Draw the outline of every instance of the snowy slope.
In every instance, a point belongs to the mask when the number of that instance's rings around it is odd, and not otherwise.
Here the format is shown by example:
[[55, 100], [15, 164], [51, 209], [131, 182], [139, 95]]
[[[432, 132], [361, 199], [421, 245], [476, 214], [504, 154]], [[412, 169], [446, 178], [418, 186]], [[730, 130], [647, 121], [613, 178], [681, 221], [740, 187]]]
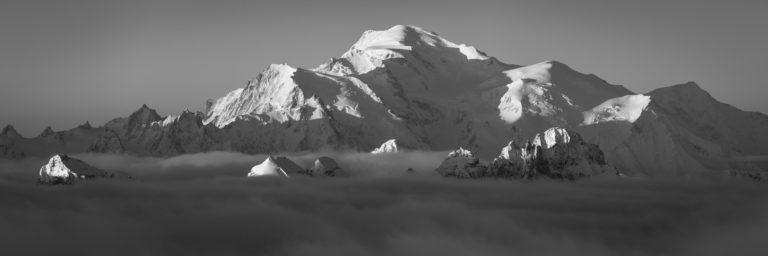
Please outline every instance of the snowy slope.
[[304, 169], [300, 167], [289, 159], [285, 157], [273, 157], [271, 156], [266, 158], [263, 162], [253, 167], [247, 175], [249, 177], [274, 176], [289, 177], [294, 174], [304, 172]]
[[650, 102], [650, 96], [640, 95], [628, 95], [621, 97], [610, 99], [591, 109], [583, 112], [584, 119], [581, 125], [591, 125], [605, 122], [624, 121], [631, 123], [633, 123], [639, 118]]
[[737, 170], [743, 172], [762, 172], [761, 168], [739, 160], [739, 156], [752, 155], [765, 155], [768, 138], [762, 131], [768, 126], [768, 117], [762, 114], [742, 111], [716, 100], [693, 82], [654, 90], [646, 95], [627, 96], [609, 100], [591, 110], [584, 113], [585, 119], [581, 127], [576, 128], [588, 141], [599, 144], [606, 153], [606, 159], [623, 173], [628, 175], [665, 176], [699, 176], [712, 171], [716, 172]]
[[396, 139], [391, 139], [386, 141], [380, 146], [372, 151], [371, 152], [372, 154], [391, 153], [399, 152], [397, 141]]

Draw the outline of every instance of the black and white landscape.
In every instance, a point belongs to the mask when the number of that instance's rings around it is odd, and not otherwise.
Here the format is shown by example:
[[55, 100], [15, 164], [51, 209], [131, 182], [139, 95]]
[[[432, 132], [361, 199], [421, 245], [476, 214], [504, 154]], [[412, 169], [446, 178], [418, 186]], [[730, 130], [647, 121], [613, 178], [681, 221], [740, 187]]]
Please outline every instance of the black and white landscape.
[[[222, 90], [199, 102], [200, 109], [163, 114], [157, 103], [135, 98], [137, 110], [101, 123], [89, 122], [69, 129], [46, 128], [36, 137], [7, 124], [0, 135], [0, 254], [17, 255], [65, 254], [115, 255], [764, 255], [768, 248], [763, 239], [768, 233], [768, 114], [741, 109], [717, 99], [696, 82], [654, 86], [639, 92], [555, 60], [515, 64], [463, 42], [456, 42], [417, 24], [376, 28], [350, 39], [347, 50], [310, 69], [282, 63], [265, 66], [241, 87], [209, 85]], [[487, 37], [501, 32], [488, 27]], [[95, 95], [83, 91], [83, 101]], [[0, 93], [15, 94], [14, 86]], [[281, 45], [261, 46], [279, 50]]]

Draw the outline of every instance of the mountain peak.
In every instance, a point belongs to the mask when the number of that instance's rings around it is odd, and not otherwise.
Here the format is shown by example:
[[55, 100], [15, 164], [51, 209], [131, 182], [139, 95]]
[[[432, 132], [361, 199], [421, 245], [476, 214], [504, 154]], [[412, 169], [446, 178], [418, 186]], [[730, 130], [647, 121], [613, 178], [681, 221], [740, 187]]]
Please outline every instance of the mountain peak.
[[657, 89], [653, 91], [669, 91], [688, 92], [706, 92], [704, 89], [699, 86], [696, 82], [690, 81], [685, 83], [677, 84], [670, 86]]
[[424, 40], [429, 39], [435, 40], [442, 39], [435, 33], [413, 25], [397, 25], [385, 30], [369, 30], [365, 31], [358, 42], [359, 46], [374, 45], [385, 43], [397, 43], [407, 45], [413, 44], [420, 39]]
[[44, 131], [38, 136], [44, 138], [49, 137], [55, 134], [55, 131], [50, 127], [52, 126], [49, 126], [44, 129]]
[[[562, 62], [556, 61], [545, 61], [542, 62], [509, 70], [503, 72], [507, 80], [518, 83], [514, 88], [518, 88], [519, 93], [523, 93], [535, 98], [548, 93], [560, 94], [566, 97], [557, 97], [553, 98], [560, 102], [560, 106], [570, 107], [577, 106], [581, 108], [597, 106], [607, 100], [625, 95], [634, 94], [622, 86], [611, 84], [596, 76], [582, 73], [573, 69]], [[542, 88], [542, 93], [531, 94], [529, 88]], [[545, 102], [551, 101], [547, 96], [536, 101]]]
[[549, 64], [553, 67], [564, 68], [572, 69], [569, 66], [562, 62], [557, 60], [555, 60], [549, 59], [551, 60], [546, 60], [539, 63], [544, 63]]
[[110, 177], [110, 174], [103, 170], [90, 165], [81, 160], [65, 155], [61, 155], [57, 154], [50, 158], [47, 164], [42, 166], [39, 171], [39, 182], [45, 184], [70, 184], [78, 179], [101, 178]]
[[85, 123], [78, 126], [76, 127], [79, 129], [93, 129], [93, 128], [89, 121], [86, 121]]
[[[272, 80], [279, 80], [279, 82], [290, 80], [295, 72], [299, 69], [291, 66], [287, 64], [271, 64], [266, 68], [260, 72], [256, 78], [248, 81], [246, 84], [245, 88], [254, 87], [258, 86], [261, 83]], [[211, 106], [215, 105], [215, 101], [211, 100]]]
[[688, 81], [688, 82], [682, 84], [676, 85], [678, 86], [689, 87], [697, 89], [702, 89], [696, 82], [692, 81]]
[[149, 107], [145, 104], [142, 104], [142, 105], [138, 110], [134, 111], [133, 115], [134, 114], [139, 113], [152, 112], [156, 112], [155, 110]]
[[284, 75], [288, 75], [288, 79], [289, 78], [300, 68], [297, 68], [287, 64], [270, 64], [268, 68], [266, 68], [263, 72], [259, 74], [259, 80], [261, 80], [265, 78], [269, 78], [272, 76], [277, 76], [282, 74]]
[[398, 149], [398, 145], [396, 139], [390, 139], [383, 143], [380, 147], [375, 149], [371, 152], [372, 154], [389, 153], [394, 153], [399, 151]]
[[691, 81], [684, 83], [656, 89], [652, 91], [648, 94], [655, 98], [660, 98], [666, 96], [673, 96], [680, 99], [693, 97], [701, 99], [715, 99], [707, 91], [702, 88], [695, 82]]
[[140, 108], [129, 116], [128, 124], [127, 122], [126, 127], [128, 131], [132, 130], [138, 127], [152, 123], [152, 122], [161, 121], [162, 117], [153, 109], [149, 108], [145, 103]]
[[295, 72], [297, 68], [285, 63], [281, 63], [283, 64], [270, 64], [268, 68], [264, 71], [272, 70], [275, 70], [281, 72]]
[[268, 156], [264, 161], [257, 165], [253, 167], [249, 173], [248, 172], [248, 177], [273, 176], [290, 177], [289, 174], [301, 173], [305, 170], [299, 166], [295, 163], [289, 159], [285, 157], [280, 157]]
[[20, 135], [13, 126], [9, 124], [10, 125], [5, 126], [0, 133], [0, 136], [19, 137]]
[[419, 33], [427, 33], [437, 35], [437, 34], [433, 32], [414, 25], [408, 24], [402, 25], [404, 24], [397, 24], [387, 30], [392, 31], [413, 31]]
[[485, 60], [491, 58], [484, 53], [478, 50], [474, 47], [463, 44], [456, 44], [440, 36], [436, 33], [413, 25], [396, 25], [386, 30], [371, 30], [365, 31], [359, 40], [353, 45], [352, 49], [367, 50], [403, 50], [410, 51], [419, 48], [455, 48], [468, 59], [474, 59]]
[[655, 89], [658, 90], [672, 89], [677, 90], [689, 90], [700, 91], [704, 91], [704, 89], [700, 87], [697, 83], [692, 81], [689, 81], [685, 83], [677, 84], [671, 86]]

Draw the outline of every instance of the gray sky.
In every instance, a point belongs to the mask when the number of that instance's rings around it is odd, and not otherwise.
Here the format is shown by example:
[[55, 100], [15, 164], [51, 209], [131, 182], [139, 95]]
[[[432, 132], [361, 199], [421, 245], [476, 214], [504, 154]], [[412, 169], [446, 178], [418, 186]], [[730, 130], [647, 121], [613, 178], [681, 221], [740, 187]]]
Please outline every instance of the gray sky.
[[397, 24], [412, 24], [434, 31], [452, 41], [473, 45], [507, 63], [530, 64], [549, 59], [559, 60], [582, 72], [595, 74], [613, 83], [621, 84], [638, 93], [677, 83], [696, 81], [717, 99], [746, 110], [768, 112], [768, 86], [763, 78], [763, 62], [768, 56], [764, 47], [768, 44], [768, 5], [762, 1], [700, 1], [696, 0], [646, 1], [620, 1], [598, 0], [576, 1], [535, 0], [463, 1], [442, 0], [378, 1], [344, 0], [321, 1], [171, 0], [72, 0], [66, 1], [0, 0], [0, 125], [11, 123], [25, 136], [37, 135], [48, 124], [58, 130], [70, 128], [87, 120], [99, 125], [114, 117], [126, 116], [145, 103], [163, 114], [177, 113], [185, 109], [202, 110], [205, 99], [223, 96], [226, 92], [242, 86], [270, 63], [287, 63], [294, 66], [312, 68], [344, 52], [368, 29], [385, 29]]

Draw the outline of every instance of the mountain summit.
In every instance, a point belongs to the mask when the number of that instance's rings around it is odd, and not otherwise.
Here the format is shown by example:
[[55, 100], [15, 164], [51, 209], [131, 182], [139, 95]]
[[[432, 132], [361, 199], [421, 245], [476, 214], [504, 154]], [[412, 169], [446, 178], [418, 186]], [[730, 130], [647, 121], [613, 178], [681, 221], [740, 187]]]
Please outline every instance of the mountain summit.
[[21, 137], [21, 136], [12, 125], [6, 125], [0, 132], [0, 136], [13, 137]]

